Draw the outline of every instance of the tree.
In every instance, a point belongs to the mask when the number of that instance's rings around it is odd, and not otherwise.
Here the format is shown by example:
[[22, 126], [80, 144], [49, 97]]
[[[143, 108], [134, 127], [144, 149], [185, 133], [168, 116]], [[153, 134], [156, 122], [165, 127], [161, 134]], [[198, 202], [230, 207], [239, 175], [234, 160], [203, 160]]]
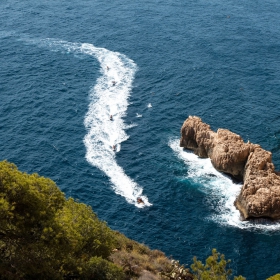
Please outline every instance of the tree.
[[276, 275], [270, 277], [266, 280], [280, 280], [280, 274], [276, 274]]
[[64, 256], [61, 261], [63, 274], [71, 273], [72, 274], [79, 275], [82, 270], [82, 267], [93, 257], [101, 257], [107, 260], [113, 249], [115, 244], [114, 232], [107, 226], [105, 222], [100, 221], [90, 207], [84, 204], [75, 202], [71, 197], [64, 205], [63, 209], [59, 210], [56, 217], [56, 221], [60, 228], [58, 235], [54, 238], [61, 244], [60, 250], [64, 251]]
[[112, 263], [100, 257], [92, 257], [88, 262], [84, 264], [83, 268], [80, 274], [82, 280], [83, 279], [89, 279], [108, 280], [123, 280], [125, 279], [125, 275], [122, 269], [118, 267]]
[[[48, 263], [53, 256], [52, 247], [46, 247], [46, 241], [41, 239], [47, 229], [54, 231], [55, 226], [54, 222], [57, 211], [63, 208], [65, 201], [64, 195], [56, 186], [54, 182], [47, 178], [40, 177], [36, 174], [29, 175], [18, 171], [15, 165], [5, 161], [0, 163], [0, 259], [1, 257], [0, 271], [1, 275], [5, 275], [10, 279], [18, 279], [27, 274], [37, 275], [39, 273], [44, 273], [45, 266], [43, 264]], [[50, 274], [56, 266], [52, 260], [52, 265], [48, 268]]]
[[[115, 279], [109, 275], [115, 275], [117, 279], [122, 279], [121, 269], [107, 260], [114, 246], [114, 233], [104, 222], [100, 221], [89, 206], [75, 202], [71, 197], [68, 201], [52, 180], [34, 174], [30, 175], [20, 172], [15, 165], [5, 161], [0, 163], [0, 271], [1, 279], [62, 279], [74, 277], [82, 279], [94, 279], [87, 275], [94, 275], [98, 273], [103, 275], [101, 279]], [[107, 269], [105, 274], [100, 273], [102, 266]]]
[[[216, 249], [212, 249], [212, 255], [207, 258], [206, 260], [206, 264], [205, 265], [195, 257], [193, 258], [194, 262], [191, 266], [192, 272], [193, 270], [194, 278], [196, 280], [226, 280], [231, 279], [230, 277], [232, 274], [232, 270], [226, 268], [227, 266], [230, 262], [230, 260], [225, 260], [225, 256], [222, 254], [218, 253]], [[241, 276], [237, 276], [239, 277], [234, 277], [235, 280], [245, 280], [245, 278]]]

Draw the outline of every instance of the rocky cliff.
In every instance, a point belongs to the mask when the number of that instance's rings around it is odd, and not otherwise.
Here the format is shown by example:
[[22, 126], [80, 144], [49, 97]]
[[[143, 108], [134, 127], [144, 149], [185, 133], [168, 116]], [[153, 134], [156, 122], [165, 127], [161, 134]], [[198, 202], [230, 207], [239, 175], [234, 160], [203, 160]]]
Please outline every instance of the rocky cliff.
[[225, 173], [229, 174], [244, 181], [241, 192], [235, 201], [235, 205], [240, 211], [244, 219], [262, 217], [269, 217], [273, 219], [280, 219], [280, 178], [274, 169], [274, 166], [271, 160], [271, 153], [261, 148], [260, 145], [249, 143], [244, 143], [243, 139], [238, 135], [226, 129], [220, 129], [216, 132], [212, 131], [209, 125], [205, 123], [198, 117], [190, 116], [184, 123], [181, 129], [181, 135], [180, 146], [192, 150], [200, 157], [209, 157], [214, 167], [218, 170]]

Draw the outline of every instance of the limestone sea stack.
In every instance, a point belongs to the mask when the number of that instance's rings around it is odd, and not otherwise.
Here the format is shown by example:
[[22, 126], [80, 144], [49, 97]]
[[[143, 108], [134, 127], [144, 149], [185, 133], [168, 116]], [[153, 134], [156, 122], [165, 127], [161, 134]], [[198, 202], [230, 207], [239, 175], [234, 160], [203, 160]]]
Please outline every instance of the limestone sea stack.
[[180, 146], [191, 150], [200, 157], [209, 157], [213, 165], [217, 170], [231, 175], [243, 181], [241, 192], [235, 200], [235, 205], [244, 219], [266, 217], [274, 219], [280, 219], [280, 177], [275, 171], [272, 161], [272, 156], [271, 152], [264, 150], [259, 145], [250, 143], [244, 143], [243, 139], [238, 135], [226, 129], [218, 129], [217, 132], [212, 131], [209, 125], [205, 123], [198, 117], [194, 116], [190, 116], [182, 125], [181, 132]]

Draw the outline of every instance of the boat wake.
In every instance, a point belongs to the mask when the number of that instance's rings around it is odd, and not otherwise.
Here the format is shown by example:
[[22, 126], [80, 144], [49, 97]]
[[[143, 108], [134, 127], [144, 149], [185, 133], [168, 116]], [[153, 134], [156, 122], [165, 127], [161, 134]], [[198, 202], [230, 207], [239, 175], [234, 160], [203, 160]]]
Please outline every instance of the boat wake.
[[241, 189], [242, 185], [233, 182], [231, 178], [217, 171], [213, 166], [209, 158], [204, 159], [197, 156], [192, 152], [185, 150], [179, 146], [179, 139], [171, 139], [169, 143], [170, 148], [174, 151], [178, 158], [184, 161], [188, 169], [186, 176], [187, 179], [195, 184], [199, 189], [207, 195], [207, 203], [213, 212], [208, 219], [212, 220], [220, 224], [230, 226], [237, 227], [243, 229], [258, 230], [271, 232], [272, 231], [279, 231], [280, 227], [280, 223], [266, 220], [267, 219], [259, 219], [252, 221], [244, 221], [240, 219], [240, 212], [234, 207], [234, 202]]
[[[123, 169], [116, 163], [116, 153], [121, 150], [121, 143], [125, 141], [129, 138], [125, 131], [128, 127], [124, 122], [123, 117], [125, 117], [128, 104], [128, 98], [130, 94], [136, 70], [136, 64], [124, 55], [117, 52], [110, 51], [104, 48], [98, 48], [91, 44], [85, 43], [73, 43], [59, 40], [49, 39], [33, 40], [28, 37], [28, 41], [42, 47], [47, 47], [53, 51], [59, 51], [76, 54], [81, 54], [88, 55], [98, 60], [100, 64], [100, 71], [101, 75], [97, 80], [95, 85], [89, 92], [89, 103], [87, 112], [84, 121], [87, 133], [84, 138], [84, 142], [86, 149], [86, 158], [89, 163], [103, 171], [109, 178], [115, 193], [121, 195], [130, 203], [138, 207], [150, 206], [148, 198], [142, 194], [143, 189], [129, 177], [125, 173]], [[145, 204], [136, 203], [139, 196]]]

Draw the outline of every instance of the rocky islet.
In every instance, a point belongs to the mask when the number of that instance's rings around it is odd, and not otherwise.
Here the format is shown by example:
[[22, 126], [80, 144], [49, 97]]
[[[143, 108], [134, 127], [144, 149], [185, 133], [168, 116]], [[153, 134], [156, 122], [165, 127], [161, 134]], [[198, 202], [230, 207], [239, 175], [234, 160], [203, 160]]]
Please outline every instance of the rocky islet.
[[190, 116], [185, 121], [181, 129], [181, 133], [180, 146], [194, 151], [195, 154], [203, 158], [209, 157], [214, 167], [219, 171], [229, 174], [238, 179], [243, 181], [243, 185], [240, 193], [235, 201], [235, 205], [240, 212], [242, 217], [245, 219], [265, 217], [273, 219], [280, 219], [280, 177], [278, 172], [275, 172], [274, 164], [272, 162], [272, 156], [271, 152], [264, 150], [259, 144], [253, 144], [249, 142], [245, 143], [240, 136], [226, 129], [218, 129], [217, 132], [212, 131], [209, 125], [203, 122], [200, 117]]

